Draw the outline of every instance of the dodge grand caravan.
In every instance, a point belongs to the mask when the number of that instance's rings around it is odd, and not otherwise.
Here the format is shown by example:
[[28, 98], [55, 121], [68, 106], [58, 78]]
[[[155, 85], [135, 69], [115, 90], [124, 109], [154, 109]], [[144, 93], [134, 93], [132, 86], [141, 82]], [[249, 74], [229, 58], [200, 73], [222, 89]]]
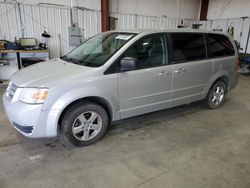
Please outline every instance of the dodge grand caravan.
[[52, 137], [58, 136], [63, 143], [76, 146], [85, 146], [95, 143], [103, 137], [110, 123], [123, 119], [197, 101], [204, 100], [207, 106], [212, 109], [219, 108], [223, 103], [226, 93], [236, 86], [238, 78], [238, 55], [236, 46], [232, 39], [225, 34], [212, 32], [203, 32], [196, 30], [168, 30], [164, 31], [114, 31], [102, 33], [88, 40], [65, 56], [34, 65], [17, 72], [13, 77], [3, 97], [5, 111], [13, 127], [24, 135], [31, 138]]

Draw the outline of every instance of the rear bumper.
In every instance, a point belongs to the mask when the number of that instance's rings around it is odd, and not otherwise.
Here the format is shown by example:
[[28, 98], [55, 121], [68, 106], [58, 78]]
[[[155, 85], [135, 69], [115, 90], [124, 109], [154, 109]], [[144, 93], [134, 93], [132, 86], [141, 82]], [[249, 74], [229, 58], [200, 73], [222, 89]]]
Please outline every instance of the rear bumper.
[[42, 105], [32, 105], [23, 103], [19, 101], [12, 102], [4, 94], [3, 99], [3, 101], [4, 109], [9, 120], [11, 124], [15, 129], [26, 137], [35, 138], [53, 137], [57, 136], [57, 119], [59, 111], [58, 110], [54, 110], [42, 111]]
[[230, 78], [231, 78], [229, 83], [229, 87], [228, 90], [232, 90], [233, 89], [237, 86], [239, 79], [239, 73], [235, 73], [231, 75], [230, 74]]

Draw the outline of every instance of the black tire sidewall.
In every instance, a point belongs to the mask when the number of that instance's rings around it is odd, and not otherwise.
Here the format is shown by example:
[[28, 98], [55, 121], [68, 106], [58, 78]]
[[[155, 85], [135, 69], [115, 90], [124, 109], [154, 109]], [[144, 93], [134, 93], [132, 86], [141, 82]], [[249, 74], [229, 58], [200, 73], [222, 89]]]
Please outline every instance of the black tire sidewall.
[[[211, 88], [207, 96], [206, 101], [207, 107], [211, 109], [217, 109], [221, 107], [222, 106], [225, 99], [226, 91], [227, 91], [226, 88], [226, 84], [224, 82], [220, 81], [219, 81], [215, 83]], [[213, 93], [218, 86], [222, 86], [224, 90], [225, 94], [224, 93], [224, 97], [223, 99], [219, 105], [215, 105], [212, 101]]]
[[[85, 102], [75, 105], [71, 106], [66, 112], [63, 117], [61, 125], [61, 129], [60, 134], [63, 140], [68, 144], [72, 144], [73, 146], [80, 147], [91, 145], [95, 143], [101, 139], [105, 134], [107, 130], [109, 122], [107, 113], [104, 108], [99, 105], [95, 103], [89, 102]], [[76, 138], [75, 137], [72, 132], [72, 126], [77, 116], [79, 116], [82, 112], [93, 111], [97, 113], [101, 116], [102, 122], [102, 127], [100, 131], [97, 136], [90, 140], [86, 141], [81, 141]]]

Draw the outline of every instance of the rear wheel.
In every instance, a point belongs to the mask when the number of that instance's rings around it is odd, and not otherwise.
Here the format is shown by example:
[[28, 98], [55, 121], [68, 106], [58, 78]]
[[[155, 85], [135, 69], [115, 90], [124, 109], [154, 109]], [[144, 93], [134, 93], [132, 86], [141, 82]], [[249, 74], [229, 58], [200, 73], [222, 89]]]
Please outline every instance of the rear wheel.
[[211, 109], [216, 109], [222, 106], [225, 99], [226, 91], [226, 84], [224, 82], [220, 81], [219, 81], [212, 86], [208, 94], [205, 103], [206, 101], [206, 106]]
[[107, 130], [109, 121], [108, 122], [108, 117], [107, 113], [104, 108], [99, 105], [95, 103], [86, 101], [86, 102], [73, 105], [67, 110], [62, 119], [61, 128], [59, 135], [59, 138], [65, 146], [74, 146], [81, 147], [90, 145], [95, 143], [101, 139], [105, 134]]

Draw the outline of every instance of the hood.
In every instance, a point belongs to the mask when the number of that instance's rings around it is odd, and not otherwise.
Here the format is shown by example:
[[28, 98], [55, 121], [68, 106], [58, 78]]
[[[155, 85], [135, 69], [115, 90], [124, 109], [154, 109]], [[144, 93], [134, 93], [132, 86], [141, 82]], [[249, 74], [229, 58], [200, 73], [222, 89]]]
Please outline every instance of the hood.
[[63, 80], [66, 78], [74, 76], [78, 74], [83, 74], [87, 72], [91, 72], [92, 68], [74, 64], [66, 62], [58, 58], [54, 59], [53, 59], [46, 62], [42, 62], [28, 67], [21, 70], [17, 72], [12, 76], [11, 81], [12, 82], [19, 87], [49, 87], [51, 83], [54, 83], [59, 80]]

